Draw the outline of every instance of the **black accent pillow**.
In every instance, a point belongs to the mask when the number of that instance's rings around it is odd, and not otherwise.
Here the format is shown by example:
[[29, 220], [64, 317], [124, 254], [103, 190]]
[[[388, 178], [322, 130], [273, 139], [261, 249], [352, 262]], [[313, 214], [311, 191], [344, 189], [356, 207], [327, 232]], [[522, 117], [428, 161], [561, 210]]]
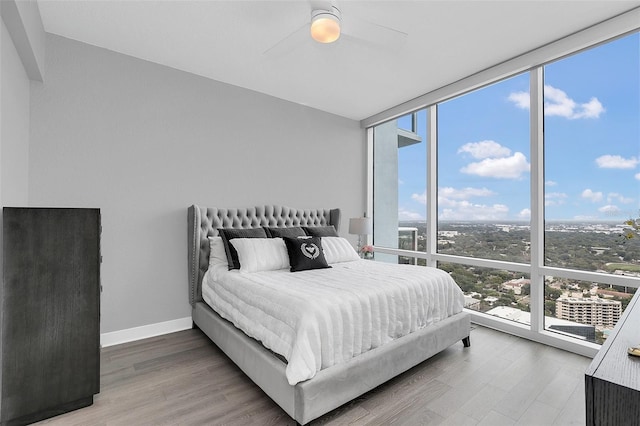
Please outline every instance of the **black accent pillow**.
[[305, 237], [299, 238], [283, 237], [288, 252], [290, 264], [290, 271], [293, 272], [315, 269], [331, 268], [326, 261], [323, 250], [320, 237]]
[[264, 227], [266, 233], [269, 238], [288, 237], [295, 238], [301, 236], [306, 236], [305, 231], [300, 227]]
[[222, 239], [228, 263], [229, 270], [236, 269], [240, 269], [240, 264], [237, 252], [233, 245], [229, 244], [229, 240], [236, 238], [267, 238], [265, 230], [261, 228], [253, 228], [239, 229], [229, 228], [217, 229]]
[[333, 224], [328, 226], [314, 226], [302, 227], [307, 235], [311, 236], [322, 237], [337, 237], [339, 236]]

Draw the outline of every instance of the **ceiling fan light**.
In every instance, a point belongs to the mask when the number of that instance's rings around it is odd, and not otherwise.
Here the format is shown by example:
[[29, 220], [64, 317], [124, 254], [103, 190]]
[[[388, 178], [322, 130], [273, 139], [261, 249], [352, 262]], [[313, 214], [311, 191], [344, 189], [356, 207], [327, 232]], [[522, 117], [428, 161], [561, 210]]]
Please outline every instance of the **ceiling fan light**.
[[323, 43], [331, 43], [336, 41], [340, 36], [340, 18], [334, 14], [328, 11], [316, 11], [313, 15], [310, 29], [311, 37], [318, 42]]

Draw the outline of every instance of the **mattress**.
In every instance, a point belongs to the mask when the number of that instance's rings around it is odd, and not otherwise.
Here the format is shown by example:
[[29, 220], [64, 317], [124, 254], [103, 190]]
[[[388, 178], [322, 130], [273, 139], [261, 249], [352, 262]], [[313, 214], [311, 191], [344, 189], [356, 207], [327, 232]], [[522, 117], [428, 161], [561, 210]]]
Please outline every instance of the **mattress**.
[[410, 265], [400, 265], [364, 260], [333, 264], [331, 269], [320, 269], [292, 273], [287, 270], [241, 273], [237, 270], [228, 271], [225, 265], [211, 266], [203, 278], [202, 291], [203, 298], [209, 306], [244, 332], [287, 360], [286, 377], [290, 385], [312, 378], [319, 370], [347, 361], [360, 354], [446, 318], [462, 311], [464, 302], [463, 293], [449, 274], [439, 269]]

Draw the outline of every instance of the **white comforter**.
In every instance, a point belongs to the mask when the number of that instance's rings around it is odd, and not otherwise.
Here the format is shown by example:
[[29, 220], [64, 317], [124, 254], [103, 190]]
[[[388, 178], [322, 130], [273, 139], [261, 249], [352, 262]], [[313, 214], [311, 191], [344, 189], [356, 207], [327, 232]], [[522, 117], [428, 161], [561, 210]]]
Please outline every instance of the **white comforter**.
[[361, 260], [334, 264], [330, 268], [292, 273], [286, 270], [240, 274], [238, 270], [228, 271], [226, 265], [210, 268], [203, 280], [202, 291], [204, 300], [224, 318], [287, 360], [286, 375], [290, 385], [312, 378], [319, 370], [348, 360], [355, 356], [462, 311], [464, 301], [463, 294], [449, 274], [439, 269]]

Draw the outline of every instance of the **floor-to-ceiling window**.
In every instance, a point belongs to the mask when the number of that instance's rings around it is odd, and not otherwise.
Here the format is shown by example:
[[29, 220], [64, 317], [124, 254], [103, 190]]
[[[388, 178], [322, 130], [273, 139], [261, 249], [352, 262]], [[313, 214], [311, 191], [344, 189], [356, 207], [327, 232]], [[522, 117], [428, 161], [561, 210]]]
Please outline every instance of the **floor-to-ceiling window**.
[[[621, 236], [624, 221], [638, 216], [640, 196], [640, 52], [639, 34], [634, 34], [579, 53], [544, 66], [544, 156], [545, 196], [544, 264], [551, 267], [618, 275], [638, 276], [640, 269], [640, 245], [637, 239], [627, 240]], [[569, 272], [565, 277], [545, 276], [545, 328], [565, 332], [576, 322], [584, 326], [576, 328], [598, 343], [611, 331], [636, 289], [621, 282], [617, 285], [603, 282], [595, 276], [590, 280], [580, 280]]]
[[[640, 34], [636, 32], [499, 80], [489, 85], [435, 103], [400, 118], [372, 127], [374, 243], [379, 250], [375, 259], [437, 266], [450, 272], [465, 293], [467, 309], [473, 311], [476, 319], [493, 318], [536, 333], [548, 333], [545, 338], [570, 339], [592, 345], [602, 343], [621, 315], [640, 282], [640, 238], [624, 239], [624, 220], [638, 217], [640, 206]], [[414, 133], [411, 145], [401, 145], [399, 133]]]
[[510, 263], [530, 263], [530, 201], [529, 116], [518, 111], [510, 101], [511, 94], [529, 90], [529, 74], [525, 73], [441, 103], [437, 105], [437, 207], [438, 253], [501, 261], [505, 263], [498, 268], [464, 267], [454, 263], [438, 262], [439, 267], [451, 272], [467, 296], [466, 308], [529, 324], [529, 277], [527, 273], [510, 270]]

